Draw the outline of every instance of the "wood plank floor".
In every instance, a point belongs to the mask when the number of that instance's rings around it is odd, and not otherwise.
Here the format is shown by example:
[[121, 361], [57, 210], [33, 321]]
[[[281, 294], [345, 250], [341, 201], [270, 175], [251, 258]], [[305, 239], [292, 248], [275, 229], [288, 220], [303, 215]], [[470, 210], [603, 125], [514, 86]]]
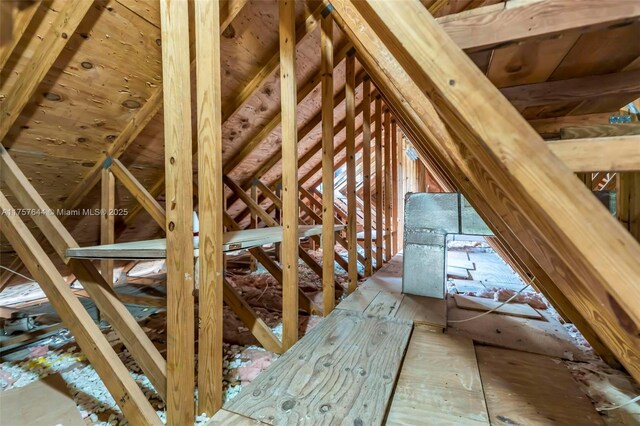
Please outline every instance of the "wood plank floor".
[[295, 424], [335, 424], [378, 425], [382, 423], [391, 394], [411, 332], [412, 326], [410, 322], [391, 318], [374, 317], [348, 310], [336, 310], [280, 358], [225, 406], [227, 410], [274, 425]]
[[477, 346], [476, 351], [488, 408], [492, 424], [501, 425], [599, 425], [604, 424], [591, 402], [579, 388], [567, 368], [556, 359], [539, 355], [491, 347]]
[[443, 425], [447, 424], [472, 425], [488, 425], [489, 421], [473, 343], [471, 339], [443, 334], [420, 328], [416, 328], [413, 333], [393, 397], [387, 420], [387, 425]]

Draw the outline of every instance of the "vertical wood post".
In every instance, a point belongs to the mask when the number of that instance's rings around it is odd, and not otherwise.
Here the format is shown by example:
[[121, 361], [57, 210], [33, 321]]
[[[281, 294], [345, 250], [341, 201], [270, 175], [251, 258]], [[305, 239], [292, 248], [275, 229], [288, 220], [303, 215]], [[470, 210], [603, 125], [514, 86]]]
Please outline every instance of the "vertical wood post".
[[391, 225], [392, 235], [392, 255], [395, 255], [398, 251], [398, 237], [399, 233], [398, 224], [398, 161], [397, 138], [397, 125], [394, 118], [391, 125], [391, 148], [390, 146], [391, 154], [391, 184], [390, 199], [392, 203]]
[[[257, 187], [255, 179], [251, 184], [250, 192], [250, 196], [253, 201], [257, 203], [258, 199], [257, 192]], [[253, 212], [251, 212], [250, 221], [250, 229], [258, 229], [258, 216]], [[249, 268], [251, 272], [255, 272], [257, 269], [257, 261], [254, 256], [250, 256], [250, 261]]]
[[[113, 244], [115, 241], [115, 218], [113, 210], [115, 209], [115, 178], [111, 171], [107, 168], [103, 168], [101, 172], [101, 206], [100, 229], [100, 243], [103, 245]], [[104, 259], [100, 261], [100, 271], [106, 282], [113, 287], [114, 277], [113, 271], [114, 261], [111, 259]]]
[[346, 75], [345, 92], [346, 114], [345, 122], [346, 126], [346, 145], [347, 165], [346, 169], [347, 177], [347, 232], [348, 254], [348, 290], [350, 293], [356, 290], [357, 286], [357, 218], [356, 191], [356, 171], [355, 148], [355, 52], [348, 52], [346, 59]]
[[281, 83], [281, 110], [282, 122], [281, 126], [282, 140], [282, 217], [283, 235], [281, 261], [283, 268], [283, 347], [287, 351], [298, 340], [298, 223], [299, 217], [298, 198], [297, 110], [297, 89], [295, 47], [296, 43], [295, 26], [295, 0], [279, 0], [280, 79]]
[[335, 307], [334, 267], [334, 249], [335, 243], [334, 220], [334, 151], [333, 92], [333, 58], [334, 54], [333, 35], [333, 19], [330, 13], [323, 12], [321, 24], [321, 81], [322, 99], [321, 103], [322, 125], [322, 187], [323, 191], [322, 204], [322, 217], [323, 231], [322, 235], [323, 295], [323, 315], [328, 315]]
[[617, 175], [617, 191], [616, 198], [618, 218], [622, 224], [631, 234], [636, 240], [640, 241], [640, 172], [624, 172]]
[[367, 75], [363, 82], [363, 98], [362, 102], [363, 108], [363, 139], [362, 143], [363, 167], [363, 192], [364, 236], [365, 272], [365, 276], [371, 276], [373, 272], [372, 247], [372, 233], [371, 188], [371, 102], [370, 87], [371, 83], [370, 79]]
[[375, 198], [376, 210], [376, 270], [380, 269], [383, 263], [383, 214], [384, 210], [383, 199], [383, 174], [382, 143], [382, 128], [383, 124], [382, 115], [382, 105], [380, 95], [377, 95], [375, 102], [375, 119], [376, 123], [375, 130], [375, 162], [376, 174], [375, 178], [376, 190]]
[[224, 202], [222, 176], [221, 89], [220, 36], [219, 0], [195, 0], [197, 116], [198, 142], [199, 255], [199, 290], [198, 413], [205, 413], [210, 416], [222, 407], [222, 390], [223, 296], [224, 261], [222, 249], [223, 241], [223, 210]]
[[399, 186], [396, 199], [398, 212], [397, 235], [398, 249], [403, 251], [404, 213], [404, 195], [406, 192], [406, 181], [405, 177], [406, 171], [406, 156], [404, 152], [404, 140], [403, 135], [399, 127], [397, 129], [397, 146], [396, 144], [398, 161], [398, 178]]
[[191, 425], [195, 418], [194, 395], [194, 300], [193, 224], [191, 114], [190, 92], [189, 21], [188, 2], [169, 0], [161, 0], [162, 57], [164, 105], [166, 211], [167, 267], [167, 425]]
[[392, 167], [391, 160], [391, 131], [390, 114], [387, 108], [385, 112], [384, 117], [385, 122], [384, 125], [384, 222], [385, 220], [384, 235], [385, 258], [388, 262], [391, 257], [391, 233], [392, 207], [391, 184], [391, 171]]

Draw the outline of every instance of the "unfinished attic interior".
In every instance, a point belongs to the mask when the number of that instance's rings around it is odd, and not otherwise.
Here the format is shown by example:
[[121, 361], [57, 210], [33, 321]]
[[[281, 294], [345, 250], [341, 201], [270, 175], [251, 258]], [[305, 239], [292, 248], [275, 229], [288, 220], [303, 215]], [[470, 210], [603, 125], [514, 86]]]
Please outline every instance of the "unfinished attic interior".
[[0, 425], [297, 425], [301, 424], [406, 425], [639, 425], [640, 414], [640, 0], [94, 0], [0, 0], [0, 315]]

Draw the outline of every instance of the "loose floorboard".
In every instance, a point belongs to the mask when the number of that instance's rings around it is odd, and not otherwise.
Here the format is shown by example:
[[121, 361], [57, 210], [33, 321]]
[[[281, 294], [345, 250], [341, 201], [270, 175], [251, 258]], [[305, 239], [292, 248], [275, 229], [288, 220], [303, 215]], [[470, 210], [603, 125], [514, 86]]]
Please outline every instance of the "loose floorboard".
[[485, 393], [488, 409], [492, 424], [501, 425], [598, 425], [604, 424], [590, 401], [582, 392], [566, 367], [559, 361], [550, 357], [490, 347], [478, 346], [476, 350], [480, 372]]
[[462, 309], [481, 311], [487, 311], [498, 308], [493, 312], [527, 318], [538, 319], [542, 319], [542, 316], [533, 308], [527, 304], [519, 303], [511, 303], [503, 304], [492, 299], [461, 295], [455, 294], [457, 295], [453, 295], [457, 306]]
[[415, 328], [411, 338], [387, 417], [387, 425], [488, 425], [489, 421], [473, 343], [471, 339]]
[[336, 309], [330, 315], [227, 404], [224, 409], [271, 424], [348, 424], [377, 425], [382, 423], [386, 409], [412, 328], [410, 322], [389, 318], [371, 317], [360, 313]]
[[572, 360], [588, 360], [592, 358], [580, 350], [575, 344], [573, 339], [559, 322], [555, 320], [549, 315], [545, 316], [547, 321], [534, 320], [506, 315], [491, 313], [463, 322], [454, 322], [478, 316], [481, 312], [457, 308], [455, 303], [452, 298], [448, 300], [448, 332], [471, 338], [477, 342], [512, 349]]

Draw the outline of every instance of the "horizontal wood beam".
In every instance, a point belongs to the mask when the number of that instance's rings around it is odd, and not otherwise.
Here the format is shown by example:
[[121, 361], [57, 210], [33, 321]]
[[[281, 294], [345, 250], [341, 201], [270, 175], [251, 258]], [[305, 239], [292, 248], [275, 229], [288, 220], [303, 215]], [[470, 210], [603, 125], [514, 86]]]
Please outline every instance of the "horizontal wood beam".
[[583, 77], [515, 86], [501, 89], [502, 94], [519, 110], [529, 107], [558, 103], [566, 103], [597, 99], [604, 96], [617, 96], [634, 95], [640, 97], [640, 70], [622, 72], [600, 75]]
[[562, 160], [568, 168], [575, 172], [618, 171], [640, 171], [640, 136], [622, 136], [616, 137], [573, 139], [546, 142], [552, 153]]
[[602, 28], [618, 23], [625, 23], [640, 17], [640, 5], [635, 1], [605, 2], [597, 0], [582, 0], [578, 2], [571, 0], [541, 0], [543, 1], [504, 2], [438, 18], [436, 20], [457, 45], [463, 50], [474, 51], [504, 46], [535, 37], [549, 37], [562, 32], [577, 30], [587, 31]]

